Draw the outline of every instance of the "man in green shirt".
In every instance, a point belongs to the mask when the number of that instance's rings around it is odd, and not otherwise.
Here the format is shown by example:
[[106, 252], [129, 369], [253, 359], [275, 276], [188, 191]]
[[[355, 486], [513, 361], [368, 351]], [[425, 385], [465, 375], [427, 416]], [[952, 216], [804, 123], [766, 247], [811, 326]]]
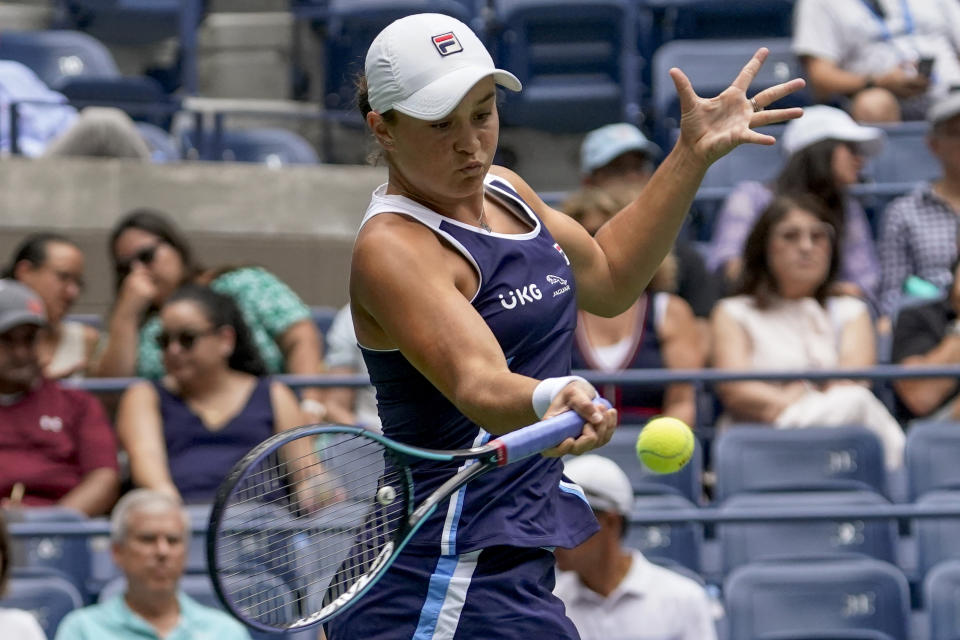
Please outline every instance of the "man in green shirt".
[[55, 640], [126, 640], [131, 639], [184, 640], [251, 640], [244, 626], [224, 612], [201, 605], [179, 590], [178, 585], [185, 567], [190, 529], [189, 516], [176, 499], [157, 491], [137, 489], [124, 496], [115, 507], [111, 521], [112, 554], [114, 561], [124, 574], [127, 583], [125, 592], [99, 604], [73, 611], [59, 625]]

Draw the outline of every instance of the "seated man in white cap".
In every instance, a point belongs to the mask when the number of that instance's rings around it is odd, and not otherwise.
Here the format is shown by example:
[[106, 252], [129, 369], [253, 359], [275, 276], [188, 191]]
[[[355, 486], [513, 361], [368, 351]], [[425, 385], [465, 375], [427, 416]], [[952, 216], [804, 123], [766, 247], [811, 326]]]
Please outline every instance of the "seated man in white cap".
[[630, 482], [618, 465], [608, 458], [590, 454], [566, 461], [564, 472], [567, 477], [580, 485], [600, 524], [600, 531], [574, 549], [556, 549], [558, 572], [554, 593], [565, 603], [567, 616], [574, 622], [583, 640], [714, 640], [716, 636], [709, 598], [703, 587], [689, 578], [651, 563], [640, 552], [622, 546], [634, 497]]

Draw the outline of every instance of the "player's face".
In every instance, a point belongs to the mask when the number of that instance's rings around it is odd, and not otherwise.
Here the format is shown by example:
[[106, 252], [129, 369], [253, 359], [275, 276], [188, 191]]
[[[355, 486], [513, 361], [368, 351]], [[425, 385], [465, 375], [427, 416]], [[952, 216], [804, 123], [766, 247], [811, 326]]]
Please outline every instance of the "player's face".
[[438, 121], [420, 120], [398, 113], [396, 122], [389, 127], [388, 154], [393, 172], [391, 178], [399, 187], [424, 200], [441, 204], [464, 198], [482, 191], [484, 178], [492, 162], [497, 146], [499, 131], [494, 78], [490, 77], [480, 81], [470, 90], [452, 113]]
[[158, 344], [163, 352], [163, 360], [166, 371], [182, 385], [188, 385], [192, 382], [217, 370], [225, 368], [234, 346], [233, 332], [231, 328], [214, 327], [199, 304], [188, 300], [180, 300], [164, 306], [160, 313], [162, 329], [158, 339]]
[[184, 570], [187, 552], [187, 534], [181, 514], [175, 508], [157, 512], [141, 511], [128, 514], [128, 526], [126, 538], [113, 546], [114, 561], [124, 572], [130, 588], [142, 592], [167, 593], [175, 591], [180, 577]]
[[140, 229], [131, 228], [121, 232], [114, 245], [114, 258], [119, 272], [122, 276], [138, 264], [144, 267], [157, 289], [157, 297], [153, 303], [160, 304], [182, 283], [185, 269], [182, 258], [176, 249], [154, 234]]
[[13, 327], [0, 335], [0, 393], [15, 393], [24, 391], [30, 388], [40, 375], [40, 369], [37, 348], [38, 326], [26, 324]]
[[803, 297], [813, 295], [818, 287], [825, 281], [829, 270], [834, 236], [833, 228], [809, 212], [801, 209], [792, 209], [772, 228], [768, 245], [767, 259], [773, 277], [781, 294], [787, 297]]
[[83, 289], [84, 261], [83, 253], [77, 248], [69, 244], [58, 242], [48, 242], [45, 247], [46, 261], [37, 267], [24, 261], [22, 268], [18, 266], [16, 273], [17, 278], [36, 292], [43, 300], [50, 324], [56, 324], [67, 314]]

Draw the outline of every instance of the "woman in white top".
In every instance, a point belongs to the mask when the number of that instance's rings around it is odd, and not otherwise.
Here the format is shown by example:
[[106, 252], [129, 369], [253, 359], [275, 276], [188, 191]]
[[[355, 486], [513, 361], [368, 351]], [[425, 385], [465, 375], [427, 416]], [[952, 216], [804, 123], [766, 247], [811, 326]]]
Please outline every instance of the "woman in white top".
[[[868, 308], [860, 299], [844, 296], [828, 297], [840, 261], [835, 229], [815, 200], [798, 197], [779, 197], [768, 207], [754, 227], [745, 245], [740, 295], [720, 301], [712, 317], [715, 367], [725, 369], [795, 370], [869, 367], [875, 364], [875, 338]], [[716, 387], [730, 419], [735, 421], [770, 423], [779, 428], [860, 424], [874, 431], [883, 442], [888, 469], [902, 465], [904, 435], [900, 426], [868, 388], [853, 380], [832, 380], [824, 383], [745, 381], [725, 383]]]
[[23, 610], [4, 607], [2, 599], [5, 593], [10, 572], [11, 566], [10, 539], [8, 535], [2, 513], [0, 510], [0, 632], [4, 640], [46, 640], [46, 635], [37, 620], [28, 612]]
[[4, 276], [18, 280], [36, 291], [43, 301], [49, 323], [40, 334], [39, 351], [45, 377], [54, 379], [85, 374], [99, 341], [99, 332], [91, 326], [64, 319], [84, 288], [84, 255], [80, 248], [65, 236], [44, 232], [29, 235], [21, 241]]

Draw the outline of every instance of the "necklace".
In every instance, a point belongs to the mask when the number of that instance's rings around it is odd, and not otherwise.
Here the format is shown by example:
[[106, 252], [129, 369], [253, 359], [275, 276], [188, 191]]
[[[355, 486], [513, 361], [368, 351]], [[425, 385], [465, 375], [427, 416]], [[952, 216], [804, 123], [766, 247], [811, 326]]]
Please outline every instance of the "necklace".
[[482, 229], [487, 232], [491, 234], [492, 230], [485, 220], [485, 209], [481, 208], [481, 213], [478, 219], [478, 222]]

